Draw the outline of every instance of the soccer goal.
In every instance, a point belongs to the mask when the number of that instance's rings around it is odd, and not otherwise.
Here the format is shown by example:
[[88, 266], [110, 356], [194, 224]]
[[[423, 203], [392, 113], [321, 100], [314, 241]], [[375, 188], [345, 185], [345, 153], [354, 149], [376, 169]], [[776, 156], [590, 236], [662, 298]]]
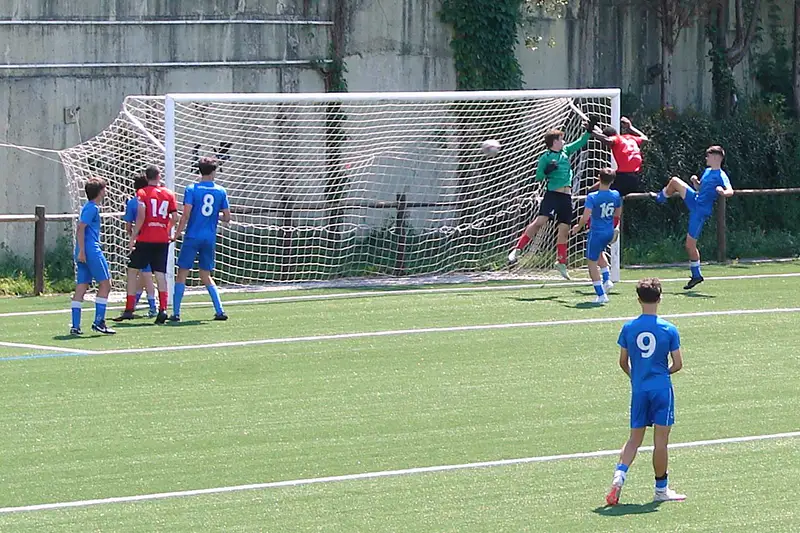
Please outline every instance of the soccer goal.
[[[101, 176], [110, 183], [107, 210], [120, 211], [133, 193], [132, 179], [149, 162], [163, 166], [166, 183], [181, 197], [184, 187], [197, 179], [195, 163], [202, 156], [216, 156], [221, 163], [217, 181], [228, 190], [234, 221], [220, 228], [215, 279], [222, 285], [253, 286], [269, 283], [375, 278], [428, 278], [459, 274], [483, 278], [520, 277], [550, 277], [555, 255], [555, 233], [552, 224], [535, 239], [518, 264], [509, 269], [505, 258], [523, 229], [535, 216], [545, 188], [534, 180], [537, 159], [545, 149], [542, 136], [550, 128], [562, 129], [568, 142], [583, 134], [582, 116], [597, 115], [603, 123], [620, 127], [620, 89], [410, 93], [232, 94], [172, 94], [165, 97], [128, 97], [118, 118], [95, 138], [61, 153], [75, 208], [82, 202], [82, 185], [89, 176]], [[614, 164], [608, 150], [591, 140], [587, 148], [573, 155], [575, 215], [582, 209], [583, 198], [600, 168]], [[105, 245], [116, 280], [121, 280], [128, 249], [122, 221], [105, 220]], [[578, 235], [569, 242], [570, 268], [582, 267], [585, 235]], [[480, 147], [489, 138], [501, 143], [497, 155], [486, 154]], [[618, 252], [614, 258], [614, 279], [618, 278]]]

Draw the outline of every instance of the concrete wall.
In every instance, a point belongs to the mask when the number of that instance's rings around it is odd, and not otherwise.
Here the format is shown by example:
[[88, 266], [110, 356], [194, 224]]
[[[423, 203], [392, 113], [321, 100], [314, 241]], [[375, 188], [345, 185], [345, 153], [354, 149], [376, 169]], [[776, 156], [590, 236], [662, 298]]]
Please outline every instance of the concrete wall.
[[[0, 64], [38, 63], [239, 61], [252, 60], [313, 60], [328, 57], [334, 42], [339, 42], [345, 56], [349, 91], [454, 90], [456, 78], [449, 46], [452, 31], [439, 21], [440, 0], [344, 0], [343, 32], [337, 36], [326, 26], [261, 25], [169, 26], [0, 26]], [[210, 92], [316, 92], [324, 90], [322, 78], [313, 68], [277, 66], [251, 67], [186, 67], [64, 68], [0, 70], [0, 141], [57, 149], [69, 147], [98, 133], [115, 118], [126, 95], [187, 91]], [[545, 37], [538, 50], [517, 49], [527, 88], [620, 87], [649, 106], [659, 103], [659, 79], [651, 73], [660, 60], [657, 21], [644, 10], [630, 7], [609, 7], [608, 0], [574, 0], [565, 19], [539, 19], [531, 30]], [[336, 0], [47, 0], [0, 0], [0, 12], [19, 20], [177, 20], [207, 18], [293, 18], [332, 21], [336, 16]], [[0, 148], [0, 213], [32, 213], [35, 204], [45, 204], [50, 212], [64, 212], [70, 209], [60, 164], [15, 150]], [[672, 83], [669, 101], [677, 107], [710, 108], [711, 98], [710, 66], [701, 23], [682, 32], [672, 63]], [[0, 224], [0, 242], [20, 253], [30, 255], [33, 227], [19, 224]], [[746, 61], [735, 70], [740, 86], [747, 92], [754, 87]], [[81, 107], [77, 123], [64, 123], [64, 108]], [[789, 12], [790, 0], [777, 0]], [[556, 46], [546, 46], [551, 37]]]
[[[116, 117], [125, 96], [135, 94], [163, 94], [169, 92], [244, 92], [323, 91], [321, 74], [306, 66], [172, 67], [129, 67], [109, 68], [25, 68], [0, 70], [0, 141], [21, 145], [60, 149], [72, 146], [97, 134]], [[120, 63], [315, 60], [328, 57], [330, 26], [304, 26], [280, 24], [260, 25], [231, 24], [194, 26], [140, 25], [98, 26], [40, 25], [0, 25], [1, 64]], [[327, 20], [328, 0], [143, 0], [0, 0], [0, 13], [18, 20], [176, 20], [206, 18]], [[0, 168], [7, 169], [0, 178], [0, 213], [32, 213], [36, 204], [45, 204], [49, 212], [66, 212], [71, 209], [60, 164], [13, 149], [0, 148]], [[0, 242], [21, 255], [32, 255], [33, 225], [0, 223]], [[64, 108], [80, 106], [77, 122], [65, 123]], [[51, 245], [57, 232], [51, 230]]]

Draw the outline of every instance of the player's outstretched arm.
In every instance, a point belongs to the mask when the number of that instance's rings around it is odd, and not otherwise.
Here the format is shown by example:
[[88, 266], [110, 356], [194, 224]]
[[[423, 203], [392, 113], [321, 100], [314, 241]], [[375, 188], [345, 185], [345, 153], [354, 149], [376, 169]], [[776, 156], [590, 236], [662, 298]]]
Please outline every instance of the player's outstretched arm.
[[683, 366], [683, 361], [682, 354], [680, 348], [669, 353], [672, 359], [672, 363], [669, 369], [669, 374], [671, 375], [681, 370]]
[[628, 350], [625, 348], [620, 348], [619, 367], [624, 371], [626, 375], [630, 378], [630, 370]]
[[580, 150], [586, 146], [592, 134], [593, 128], [588, 130], [588, 124], [587, 126], [588, 131], [587, 131], [577, 140], [569, 144], [565, 145], [564, 150], [568, 156]]

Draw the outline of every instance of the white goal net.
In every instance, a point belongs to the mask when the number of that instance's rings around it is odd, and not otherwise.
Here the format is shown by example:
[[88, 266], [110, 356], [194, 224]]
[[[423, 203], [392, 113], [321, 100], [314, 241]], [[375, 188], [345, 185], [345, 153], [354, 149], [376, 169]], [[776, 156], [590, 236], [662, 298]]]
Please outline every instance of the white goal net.
[[[237, 94], [169, 95], [165, 97], [128, 97], [118, 118], [95, 138], [61, 153], [75, 209], [83, 202], [82, 184], [91, 176], [104, 177], [110, 185], [106, 211], [121, 211], [133, 192], [133, 178], [152, 162], [164, 168], [166, 181], [181, 199], [183, 189], [198, 178], [195, 165], [200, 156], [216, 156], [221, 162], [217, 180], [228, 192], [234, 221], [219, 230], [215, 279], [222, 285], [254, 286], [272, 282], [316, 281], [377, 276], [406, 277], [461, 273], [484, 273], [499, 276], [548, 276], [555, 259], [555, 238], [552, 224], [538, 235], [514, 269], [507, 267], [507, 256], [523, 229], [536, 216], [545, 185], [534, 181], [537, 159], [544, 151], [543, 134], [551, 128], [564, 130], [567, 143], [584, 133], [577, 110], [619, 127], [619, 89], [566, 91], [411, 93]], [[592, 140], [587, 147], [573, 156], [573, 195], [585, 195], [600, 168], [612, 164], [609, 152]], [[122, 283], [128, 243], [121, 220], [105, 219], [105, 248], [116, 280]], [[569, 250], [570, 267], [582, 266], [585, 234], [571, 239]], [[502, 144], [497, 156], [484, 155], [480, 145], [490, 138]], [[575, 200], [576, 217], [583, 202]]]

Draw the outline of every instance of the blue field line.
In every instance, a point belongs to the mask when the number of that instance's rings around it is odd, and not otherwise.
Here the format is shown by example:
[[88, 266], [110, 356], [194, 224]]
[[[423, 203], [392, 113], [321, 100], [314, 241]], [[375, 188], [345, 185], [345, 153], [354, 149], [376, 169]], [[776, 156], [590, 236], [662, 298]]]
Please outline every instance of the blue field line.
[[38, 359], [45, 359], [69, 357], [86, 356], [94, 355], [96, 354], [83, 352], [65, 352], [63, 353], [30, 354], [0, 357], [0, 362], [11, 361], [18, 361]]

